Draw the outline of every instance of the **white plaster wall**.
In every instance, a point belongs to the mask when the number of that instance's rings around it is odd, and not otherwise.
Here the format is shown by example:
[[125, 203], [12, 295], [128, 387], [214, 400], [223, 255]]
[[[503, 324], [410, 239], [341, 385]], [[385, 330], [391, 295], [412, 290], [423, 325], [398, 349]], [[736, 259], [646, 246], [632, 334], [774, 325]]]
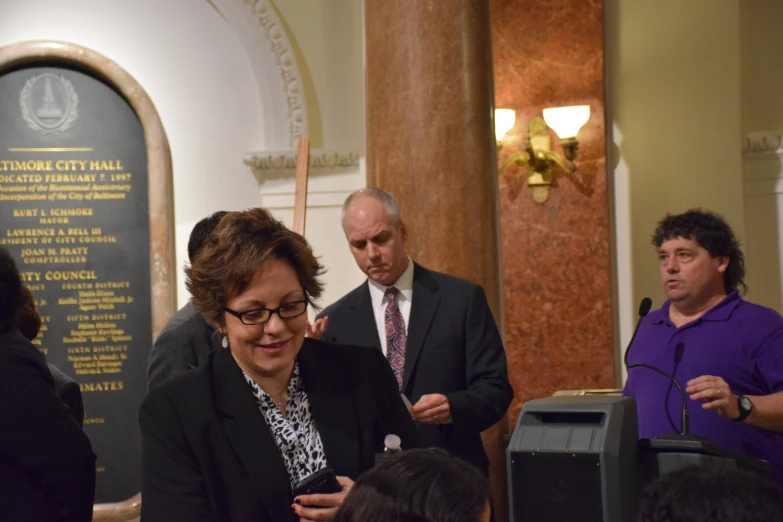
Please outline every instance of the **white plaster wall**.
[[[304, 63], [299, 63], [303, 72], [305, 93], [309, 106], [317, 108], [317, 113], [313, 117], [320, 119], [321, 136], [317, 128], [312, 129], [313, 146], [330, 149], [355, 148], [364, 149], [364, 78], [362, 54], [363, 46], [363, 37], [362, 0], [334, 0], [324, 1], [302, 0], [276, 0], [275, 5], [293, 35], [295, 49], [299, 51]], [[319, 123], [311, 123], [311, 127], [317, 127]]]
[[652, 297], [656, 308], [663, 302], [664, 296], [659, 282], [656, 256], [649, 239], [658, 220], [668, 212], [681, 212], [692, 207], [703, 207], [721, 213], [740, 237], [744, 238], [744, 224], [740, 140], [740, 55], [739, 0], [661, 0], [654, 2], [637, 2], [629, 0], [607, 0], [605, 4], [606, 24], [607, 128], [611, 129], [607, 164], [614, 191], [613, 199], [616, 228], [616, 272], [619, 332], [618, 359], [631, 337], [636, 320], [639, 301], [646, 296]]
[[750, 132], [783, 129], [783, 98], [780, 94], [783, 83], [783, 19], [783, 3], [778, 0], [741, 0], [740, 7], [742, 102], [742, 132]]
[[783, 150], [769, 150], [760, 152], [746, 152], [743, 157], [745, 216], [747, 233], [744, 249], [747, 271], [748, 299], [781, 312], [783, 307], [783, 242]]
[[[346, 197], [353, 191], [365, 187], [364, 175], [359, 175], [355, 172], [322, 174], [312, 173], [308, 195], [308, 203], [305, 236], [312, 246], [321, 263], [327, 270], [324, 277], [325, 287], [320, 303], [321, 307], [326, 307], [360, 284], [365, 278], [364, 274], [358, 269], [351, 255], [340, 225], [341, 206]], [[282, 181], [276, 184], [277, 188], [273, 186], [264, 189], [263, 204], [289, 225], [293, 223], [293, 182]], [[364, 169], [364, 162], [357, 170]]]
[[[362, 0], [331, 0], [327, 3], [308, 0], [278, 0], [275, 4], [285, 25], [298, 58], [308, 107], [308, 118], [312, 147], [329, 150], [359, 152], [361, 159], [359, 165], [341, 169], [310, 169], [306, 228], [305, 235], [327, 270], [324, 280], [327, 285], [320, 304], [326, 307], [362, 282], [364, 277], [351, 256], [340, 225], [341, 205], [350, 192], [366, 186], [365, 150]], [[261, 186], [262, 204], [271, 209], [289, 225], [293, 222], [294, 171], [270, 171]]]
[[[258, 41], [257, 34], [250, 37], [218, 10], [229, 4], [232, 9], [248, 7], [244, 0], [144, 0], [0, 0], [0, 46], [35, 39], [61, 40], [91, 48], [116, 62], [138, 81], [156, 105], [168, 137], [173, 163], [178, 296], [180, 307], [188, 300], [181, 268], [187, 260], [186, 244], [192, 227], [200, 219], [217, 210], [234, 210], [266, 205], [290, 226], [293, 200], [293, 177], [269, 184], [260, 182], [242, 160], [248, 151], [274, 149], [290, 142], [289, 126], [280, 121], [281, 101], [269, 93], [275, 83], [258, 81], [267, 68], [271, 78], [281, 78], [272, 63], [258, 63], [271, 50], [247, 49], [248, 41]], [[361, 0], [335, 0], [325, 3], [302, 0], [279, 0], [282, 24], [298, 53], [307, 97], [318, 102], [308, 106], [308, 121], [314, 129], [315, 145], [363, 150]], [[307, 235], [328, 269], [326, 305], [360, 282], [339, 226], [339, 196], [365, 185], [363, 165], [346, 171], [313, 174], [310, 188], [331, 195], [331, 204], [309, 209]], [[271, 200], [264, 194], [275, 194]]]
[[780, 131], [783, 127], [783, 100], [780, 95], [783, 84], [783, 33], [779, 30], [783, 23], [783, 3], [773, 0], [745, 0], [740, 4], [742, 103], [742, 129], [748, 139], [743, 142], [746, 151], [743, 157], [746, 232], [745, 251], [747, 269], [748, 299], [783, 312], [783, 178], [783, 151], [779, 149]]

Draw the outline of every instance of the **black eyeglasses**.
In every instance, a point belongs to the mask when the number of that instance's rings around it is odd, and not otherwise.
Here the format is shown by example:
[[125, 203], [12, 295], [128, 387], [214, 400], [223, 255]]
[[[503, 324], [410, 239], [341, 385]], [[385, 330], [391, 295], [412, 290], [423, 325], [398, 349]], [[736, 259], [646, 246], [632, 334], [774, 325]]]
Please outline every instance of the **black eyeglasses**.
[[225, 311], [238, 318], [244, 325], [259, 325], [267, 323], [271, 318], [273, 314], [277, 314], [282, 320], [292, 319], [300, 316], [306, 312], [309, 301], [305, 300], [298, 301], [282, 304], [277, 308], [273, 309], [262, 308], [240, 312], [226, 308]]

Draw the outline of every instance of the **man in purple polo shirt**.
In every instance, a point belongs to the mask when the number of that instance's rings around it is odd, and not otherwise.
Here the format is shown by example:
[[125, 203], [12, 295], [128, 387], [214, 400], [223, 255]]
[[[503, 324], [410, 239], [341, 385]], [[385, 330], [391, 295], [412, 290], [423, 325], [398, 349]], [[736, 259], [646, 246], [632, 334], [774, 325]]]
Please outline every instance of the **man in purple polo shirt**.
[[[629, 354], [629, 364], [643, 362], [657, 367], [673, 375], [688, 394], [691, 433], [708, 438], [724, 448], [769, 461], [776, 481], [783, 485], [783, 319], [776, 311], [742, 300], [737, 287], [744, 288], [744, 257], [731, 229], [719, 215], [699, 210], [691, 210], [680, 215], [668, 215], [660, 221], [653, 237], [660, 261], [660, 276], [668, 299], [661, 308], [650, 313], [642, 322]], [[639, 434], [640, 438], [651, 438], [662, 434], [679, 433], [682, 402], [678, 391], [668, 379], [645, 367], [630, 369], [624, 394], [635, 398], [638, 406]]]

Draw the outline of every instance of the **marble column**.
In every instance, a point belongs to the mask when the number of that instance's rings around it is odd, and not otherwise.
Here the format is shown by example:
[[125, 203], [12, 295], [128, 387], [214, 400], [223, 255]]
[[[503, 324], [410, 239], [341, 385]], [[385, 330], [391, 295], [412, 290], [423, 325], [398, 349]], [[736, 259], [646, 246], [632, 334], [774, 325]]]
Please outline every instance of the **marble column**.
[[[569, 177], [556, 166], [555, 181], [545, 204], [536, 203], [525, 181], [525, 171], [514, 165], [499, 176], [503, 282], [505, 298], [505, 336], [511, 382], [516, 394], [508, 415], [511, 430], [525, 402], [567, 389], [613, 388], [619, 383], [616, 379], [612, 287], [609, 202], [611, 198], [606, 163], [603, 0], [491, 0], [496, 106], [516, 109], [516, 123], [503, 140], [500, 162], [523, 148], [528, 125], [544, 108], [586, 104], [591, 107], [590, 119], [578, 134], [577, 170]], [[552, 132], [554, 149], [560, 152], [559, 140]]]
[[[499, 261], [497, 172], [494, 134], [492, 126], [493, 86], [489, 0], [365, 0], [366, 84], [368, 185], [384, 188], [397, 196], [409, 231], [408, 250], [412, 257], [426, 267], [477, 282], [483, 286], [499, 327], [502, 319]], [[484, 433], [484, 443], [490, 458], [497, 517], [498, 522], [507, 519], [503, 437], [507, 424], [503, 422]]]

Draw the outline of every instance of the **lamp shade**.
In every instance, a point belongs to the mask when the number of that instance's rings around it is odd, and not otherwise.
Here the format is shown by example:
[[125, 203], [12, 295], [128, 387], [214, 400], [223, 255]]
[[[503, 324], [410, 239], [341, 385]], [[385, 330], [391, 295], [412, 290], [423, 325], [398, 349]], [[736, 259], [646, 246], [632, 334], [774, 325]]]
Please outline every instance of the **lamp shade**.
[[547, 125], [554, 130], [561, 139], [570, 138], [575, 138], [578, 132], [584, 124], [588, 121], [590, 114], [590, 107], [586, 105], [574, 106], [552, 108], [543, 109], [543, 116]]
[[514, 126], [515, 120], [515, 111], [512, 109], [495, 109], [495, 125], [496, 139], [498, 142], [502, 140], [506, 133]]

